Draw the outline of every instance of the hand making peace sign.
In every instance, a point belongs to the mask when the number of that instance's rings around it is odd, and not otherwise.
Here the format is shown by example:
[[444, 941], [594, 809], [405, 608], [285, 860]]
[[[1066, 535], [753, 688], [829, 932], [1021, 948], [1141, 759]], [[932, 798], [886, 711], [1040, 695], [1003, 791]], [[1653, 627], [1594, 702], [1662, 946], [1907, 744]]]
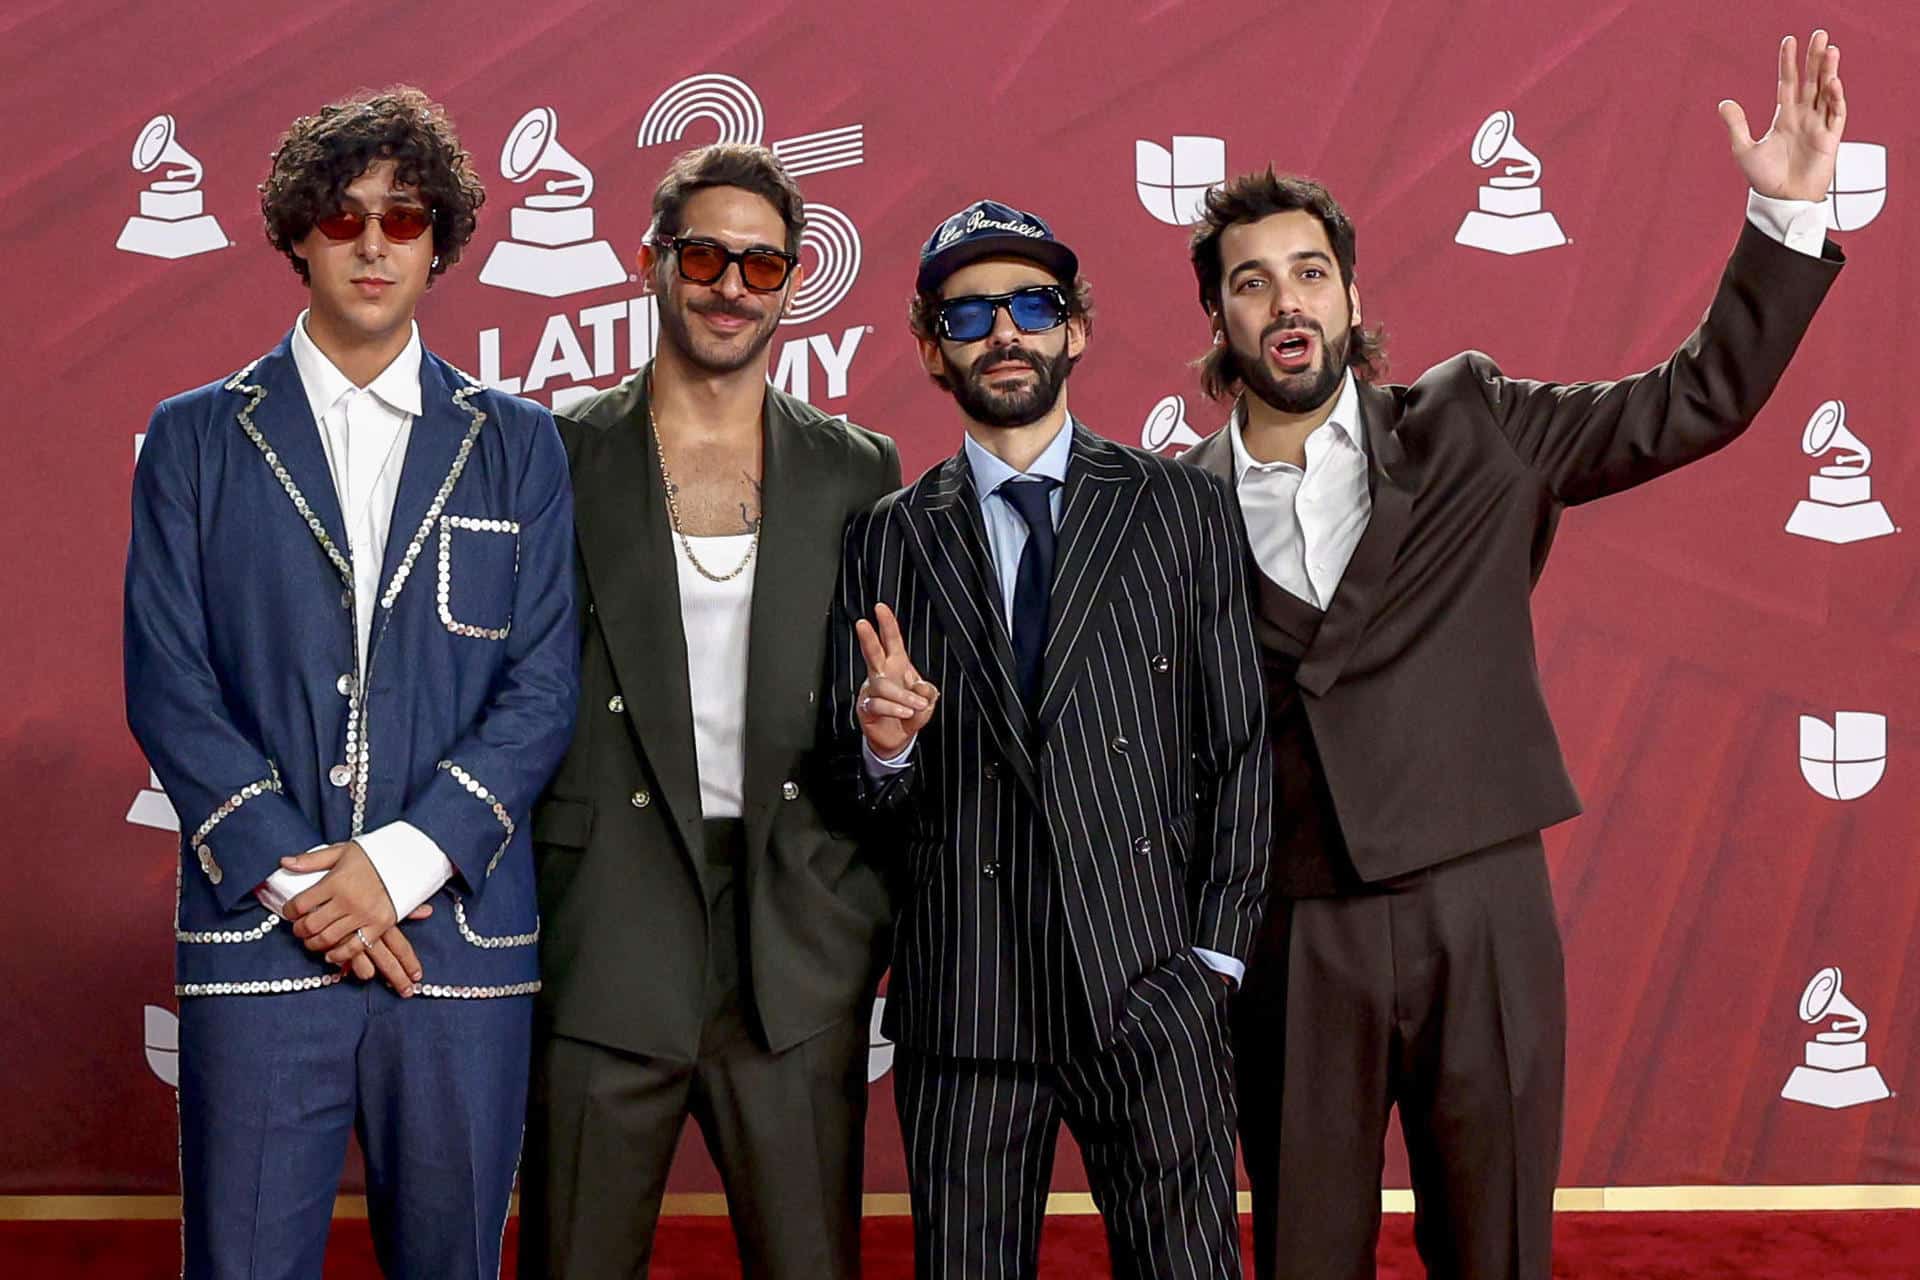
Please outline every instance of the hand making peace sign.
[[1796, 40], [1788, 35], [1780, 46], [1775, 112], [1767, 132], [1757, 141], [1751, 136], [1744, 110], [1730, 99], [1719, 102], [1718, 112], [1728, 128], [1734, 157], [1754, 191], [1768, 197], [1823, 201], [1834, 176], [1837, 153], [1846, 120], [1846, 106], [1838, 73], [1839, 53], [1824, 30], [1815, 30], [1809, 42], [1804, 71], [1798, 66]]
[[922, 678], [908, 656], [897, 618], [885, 603], [875, 605], [873, 624], [862, 618], [854, 626], [868, 673], [857, 694], [856, 715], [869, 747], [876, 757], [886, 761], [898, 756], [929, 720], [939, 697], [937, 688]]

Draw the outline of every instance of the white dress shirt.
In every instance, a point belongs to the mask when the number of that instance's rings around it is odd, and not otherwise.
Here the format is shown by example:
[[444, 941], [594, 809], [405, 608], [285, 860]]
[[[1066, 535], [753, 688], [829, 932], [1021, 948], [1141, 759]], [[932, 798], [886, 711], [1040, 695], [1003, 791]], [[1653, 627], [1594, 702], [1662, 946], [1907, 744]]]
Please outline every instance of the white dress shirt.
[[1368, 483], [1368, 461], [1355, 380], [1348, 370], [1331, 415], [1305, 439], [1306, 468], [1284, 461], [1255, 461], [1245, 446], [1239, 409], [1229, 419], [1228, 428], [1238, 494], [1255, 562], [1265, 575], [1293, 595], [1320, 609], [1327, 608], [1369, 520], [1371, 504]]
[[[1246, 451], [1238, 409], [1228, 422], [1236, 486], [1255, 562], [1267, 577], [1296, 597], [1323, 610], [1329, 606], [1371, 516], [1365, 436], [1354, 378], [1349, 370], [1329, 419], [1307, 437], [1305, 469], [1286, 462], [1258, 462]], [[1824, 216], [1818, 202], [1774, 199], [1750, 191], [1747, 216], [1756, 228], [1798, 252], [1819, 257], [1825, 242]]]
[[[1003, 604], [1000, 620], [1010, 633], [1020, 560], [1030, 535], [1025, 520], [1004, 492], [1006, 486], [1044, 479], [1056, 482], [1050, 496], [1051, 517], [1057, 530], [1064, 512], [1064, 493], [1071, 453], [1073, 420], [1069, 416], [1052, 440], [1024, 473], [1016, 469], [967, 435], [963, 448], [974, 478], [980, 510]], [[1194, 953], [1211, 968], [1238, 983], [1244, 976], [1245, 964], [1233, 957], [1195, 946]], [[867, 768], [874, 777], [904, 769], [910, 760], [914, 744], [911, 739], [892, 760], [879, 760], [863, 742]]]
[[[357, 666], [353, 679], [364, 690], [367, 657], [381, 571], [411, 427], [422, 406], [420, 384], [422, 350], [416, 325], [404, 350], [365, 388], [356, 387], [309, 338], [304, 311], [294, 329], [290, 347], [327, 459], [348, 537], [347, 553], [353, 567]], [[407, 822], [393, 822], [355, 838], [383, 880], [398, 919], [403, 919], [444, 886], [455, 870], [433, 839]], [[283, 869], [273, 873], [255, 894], [266, 907], [282, 915], [289, 900], [321, 880], [325, 872], [297, 873]]]
[[[673, 538], [675, 553], [702, 810], [705, 819], [736, 818], [743, 815], [746, 691], [752, 594], [758, 555], [736, 577], [718, 583], [700, 573], [690, 560], [679, 536]], [[753, 543], [753, 534], [689, 537], [701, 565], [722, 574], [740, 563]]]

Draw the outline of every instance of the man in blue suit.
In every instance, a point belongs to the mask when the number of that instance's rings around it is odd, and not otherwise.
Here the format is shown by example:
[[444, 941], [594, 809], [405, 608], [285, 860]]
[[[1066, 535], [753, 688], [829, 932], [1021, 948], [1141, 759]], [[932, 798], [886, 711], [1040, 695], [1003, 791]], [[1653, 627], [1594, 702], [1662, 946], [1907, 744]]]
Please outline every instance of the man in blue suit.
[[548, 412], [481, 386], [422, 348], [412, 312], [433, 277], [460, 258], [484, 195], [443, 111], [414, 89], [395, 89], [330, 105], [289, 128], [261, 193], [269, 237], [309, 287], [309, 307], [275, 349], [230, 377], [165, 401], [155, 410], [136, 472], [125, 605], [128, 722], [183, 819], [176, 930], [185, 1276], [318, 1276], [350, 1131], [362, 1142], [375, 1247], [387, 1276], [494, 1277], [522, 1133], [538, 935], [527, 813], [569, 741], [577, 694], [571, 501], [564, 450]]

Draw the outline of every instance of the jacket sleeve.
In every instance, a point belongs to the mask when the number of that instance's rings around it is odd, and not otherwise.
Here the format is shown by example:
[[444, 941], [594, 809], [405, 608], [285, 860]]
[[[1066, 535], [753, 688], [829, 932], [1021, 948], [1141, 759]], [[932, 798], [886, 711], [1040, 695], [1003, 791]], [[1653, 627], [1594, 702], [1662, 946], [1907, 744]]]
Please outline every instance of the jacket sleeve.
[[200, 551], [198, 439], [188, 412], [162, 404], [151, 419], [134, 477], [130, 543], [124, 591], [124, 678], [128, 725], [181, 818], [183, 844], [224, 910], [236, 910], [278, 866], [279, 859], [324, 843], [316, 828], [284, 792], [275, 762], [235, 722], [211, 658]]
[[1253, 945], [1264, 909], [1273, 831], [1273, 761], [1268, 739], [1265, 682], [1252, 625], [1245, 535], [1238, 509], [1218, 477], [1191, 467], [1195, 483], [1201, 485], [1197, 649], [1194, 665], [1198, 706], [1194, 707], [1196, 784], [1195, 845], [1190, 865], [1198, 909], [1193, 945], [1244, 961]]
[[1643, 483], [1724, 447], [1743, 432], [1764, 407], [1845, 259], [1830, 240], [1819, 258], [1787, 247], [1746, 222], [1705, 317], [1672, 357], [1652, 370], [1615, 381], [1557, 384], [1505, 378], [1487, 358], [1474, 352], [1466, 359], [1502, 433], [1522, 461], [1532, 468], [1557, 500], [1567, 504], [1588, 501]]
[[402, 819], [421, 830], [446, 854], [468, 894], [477, 897], [564, 754], [571, 737], [578, 702], [578, 624], [574, 601], [572, 499], [567, 456], [551, 417], [542, 408], [518, 491], [515, 518], [520, 527], [520, 559], [505, 658], [483, 712], [440, 762], [432, 779], [409, 803]]
[[[830, 773], [830, 822], [866, 836], [878, 817], [896, 815], [911, 802], [920, 768], [912, 757], [903, 768], [877, 778], [867, 771], [863, 751], [864, 736], [854, 706], [867, 669], [854, 629], [856, 620], [872, 617], [877, 596], [870, 567], [876, 562], [888, 517], [883, 506], [854, 514], [846, 529], [839, 583], [829, 621], [828, 657], [830, 694], [823, 708], [822, 734]], [[891, 461], [897, 478], [897, 454]]]

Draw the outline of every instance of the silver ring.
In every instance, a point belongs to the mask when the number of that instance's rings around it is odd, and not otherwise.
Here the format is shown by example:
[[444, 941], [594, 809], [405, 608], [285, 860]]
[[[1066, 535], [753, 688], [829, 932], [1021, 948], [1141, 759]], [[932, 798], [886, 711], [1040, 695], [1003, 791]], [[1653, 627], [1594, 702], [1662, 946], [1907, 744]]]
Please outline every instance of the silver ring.
[[870, 695], [860, 698], [859, 707], [861, 714], [872, 715], [872, 706], [875, 699]]
[[361, 943], [364, 952], [369, 951], [371, 945], [366, 938], [361, 928], [354, 929], [354, 935]]

